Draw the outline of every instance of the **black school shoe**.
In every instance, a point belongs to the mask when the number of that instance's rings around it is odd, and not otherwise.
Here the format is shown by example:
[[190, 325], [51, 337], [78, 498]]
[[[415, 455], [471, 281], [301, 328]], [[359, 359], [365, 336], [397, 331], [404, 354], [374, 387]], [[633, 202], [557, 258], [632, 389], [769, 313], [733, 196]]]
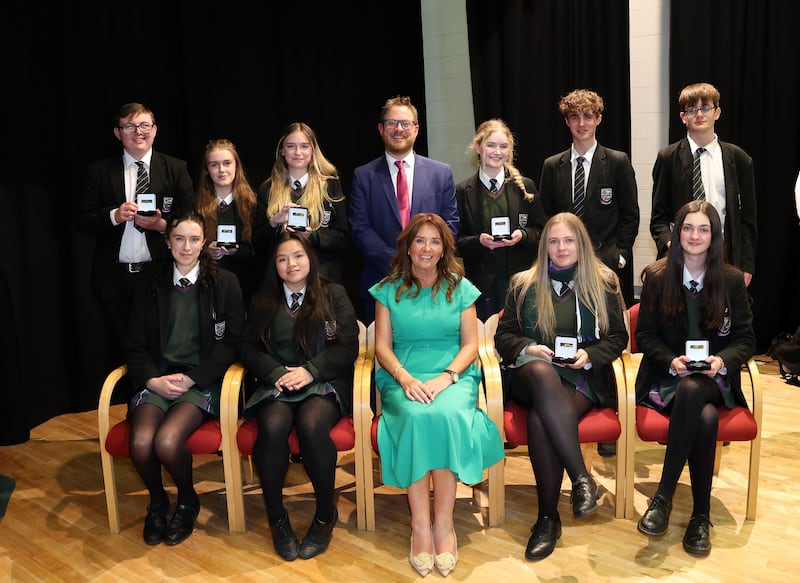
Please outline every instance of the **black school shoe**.
[[557, 540], [561, 537], [562, 531], [560, 518], [557, 514], [555, 518], [546, 516], [539, 518], [532, 528], [532, 534], [528, 542], [525, 552], [525, 558], [530, 561], [536, 561], [541, 560], [553, 553]]
[[683, 539], [683, 545], [684, 549], [688, 554], [699, 557], [704, 557], [709, 555], [711, 549], [710, 536], [710, 528], [712, 524], [708, 515], [698, 515], [691, 517]]
[[580, 519], [592, 514], [597, 510], [598, 486], [591, 476], [587, 475], [582, 475], [577, 477], [573, 483], [571, 501], [572, 499], [573, 513], [576, 519]]
[[144, 525], [143, 536], [144, 542], [148, 545], [157, 545], [163, 540], [167, 529], [167, 516], [169, 509], [169, 500], [158, 504], [152, 502], [148, 507]]
[[329, 523], [322, 523], [315, 517], [312, 522], [308, 532], [300, 546], [299, 557], [303, 559], [309, 559], [322, 553], [327, 549], [332, 538], [332, 532], [334, 527], [338, 520], [338, 511], [335, 507], [333, 518]]
[[663, 536], [667, 532], [670, 514], [672, 509], [672, 503], [658, 493], [651, 500], [648, 508], [639, 521], [637, 527], [640, 532], [648, 536], [657, 537]]
[[284, 516], [275, 522], [269, 524], [272, 535], [274, 548], [277, 554], [287, 561], [293, 561], [298, 555], [300, 547], [300, 542], [293, 530], [289, 520], [288, 514], [284, 514]]
[[181, 504], [177, 505], [175, 512], [168, 525], [164, 539], [165, 544], [172, 546], [179, 544], [189, 537], [193, 531], [195, 521], [199, 513], [200, 507], [199, 500], [192, 504]]

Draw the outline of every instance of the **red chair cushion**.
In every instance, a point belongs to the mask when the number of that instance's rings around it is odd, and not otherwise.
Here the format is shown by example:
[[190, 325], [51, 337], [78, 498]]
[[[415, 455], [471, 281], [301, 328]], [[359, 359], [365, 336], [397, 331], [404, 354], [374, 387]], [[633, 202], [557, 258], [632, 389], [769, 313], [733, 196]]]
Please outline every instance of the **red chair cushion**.
[[371, 425], [370, 434], [372, 448], [375, 453], [379, 453], [378, 448], [377, 434], [378, 426], [378, 421], [381, 415], [378, 415], [373, 418]]
[[[355, 434], [353, 420], [352, 416], [344, 416], [331, 428], [330, 435], [336, 447], [337, 451], [349, 451], [355, 447]], [[241, 454], [246, 455], [251, 455], [258, 431], [256, 419], [250, 419], [241, 425], [237, 432], [237, 446]], [[301, 453], [297, 437], [295, 428], [292, 428], [288, 440], [290, 454], [296, 455]]]
[[[718, 441], [751, 441], [757, 436], [757, 427], [754, 416], [750, 410], [744, 407], [736, 407], [729, 409], [723, 406], [718, 408], [719, 416]], [[640, 405], [636, 407], [636, 427], [638, 436], [644, 441], [655, 441], [665, 443], [667, 439], [669, 424], [669, 416], [648, 407]]]
[[[219, 421], [212, 419], [205, 422], [187, 438], [186, 445], [193, 454], [214, 454], [220, 450], [221, 442], [221, 431]], [[106, 439], [105, 448], [113, 457], [129, 457], [129, 442], [130, 426], [127, 421], [121, 421], [111, 428]]]
[[[621, 434], [621, 425], [614, 408], [592, 408], [579, 422], [578, 427], [579, 439], [580, 443], [599, 442], [616, 442]], [[513, 400], [509, 400], [505, 408], [503, 418], [506, 440], [511, 446], [528, 445], [527, 426], [527, 419], [528, 411]]]

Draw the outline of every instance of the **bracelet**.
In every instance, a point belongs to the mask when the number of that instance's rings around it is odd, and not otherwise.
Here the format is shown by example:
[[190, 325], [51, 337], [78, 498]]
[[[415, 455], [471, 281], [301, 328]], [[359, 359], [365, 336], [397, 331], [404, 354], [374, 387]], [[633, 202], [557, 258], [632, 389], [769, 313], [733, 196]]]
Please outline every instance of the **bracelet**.
[[401, 369], [405, 369], [405, 367], [401, 365], [398, 365], [394, 370], [392, 374], [393, 377], [396, 381], [396, 376], [397, 372]]

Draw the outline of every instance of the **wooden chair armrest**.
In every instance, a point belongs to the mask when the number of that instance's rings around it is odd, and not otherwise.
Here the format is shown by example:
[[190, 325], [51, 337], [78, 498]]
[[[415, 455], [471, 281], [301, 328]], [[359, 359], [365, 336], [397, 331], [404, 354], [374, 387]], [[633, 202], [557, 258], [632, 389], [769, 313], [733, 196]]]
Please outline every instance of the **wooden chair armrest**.
[[110, 410], [112, 394], [119, 380], [127, 374], [127, 365], [121, 365], [109, 373], [106, 378], [101, 389], [98, 405], [98, 421], [99, 439], [101, 448], [105, 448], [105, 441], [108, 435], [110, 428]]

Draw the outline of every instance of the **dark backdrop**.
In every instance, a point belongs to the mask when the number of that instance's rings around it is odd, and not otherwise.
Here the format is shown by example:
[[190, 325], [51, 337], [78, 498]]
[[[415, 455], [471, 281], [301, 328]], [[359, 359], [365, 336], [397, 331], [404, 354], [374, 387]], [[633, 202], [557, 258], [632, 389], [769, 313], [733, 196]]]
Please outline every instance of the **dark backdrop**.
[[740, 145], [753, 157], [757, 196], [759, 236], [755, 275], [750, 287], [754, 313], [754, 323], [759, 351], [765, 351], [773, 337], [781, 331], [794, 331], [800, 323], [800, 230], [793, 202], [794, 185], [800, 168], [800, 118], [795, 114], [800, 77], [795, 38], [800, 9], [797, 2], [758, 2], [743, 0], [673, 0], [671, 4], [670, 43], [670, 143], [685, 137], [685, 129], [678, 116], [677, 96], [682, 88], [691, 83], [708, 81], [720, 90], [722, 114], [715, 126], [719, 139]]
[[[0, 230], [7, 245], [1, 264], [8, 281], [13, 308], [18, 330], [10, 318], [3, 318], [4, 336], [18, 333], [21, 352], [21, 383], [4, 372], [0, 395], [4, 407], [16, 412], [13, 424], [0, 427], [0, 443], [15, 442], [32, 427], [60, 413], [96, 409], [100, 384], [112, 365], [104, 348], [106, 339], [89, 285], [93, 237], [76, 233], [74, 219], [87, 165], [93, 160], [121, 153], [112, 131], [112, 118], [120, 104], [138, 100], [153, 109], [159, 128], [154, 149], [186, 160], [196, 182], [204, 144], [211, 138], [227, 137], [236, 143], [254, 188], [270, 174], [277, 139], [288, 122], [303, 120], [317, 131], [323, 153], [338, 166], [347, 193], [353, 169], [383, 152], [376, 125], [383, 101], [397, 94], [409, 95], [420, 110], [421, 126], [425, 128], [424, 85], [420, 1], [404, 2], [400, 13], [394, 4], [379, 2], [229, 2], [219, 5], [191, 2], [117, 1], [70, 3], [48, 0], [41, 2], [13, 2], [7, 6], [6, 32], [0, 41], [4, 62], [2, 157]], [[360, 259], [353, 255], [349, 268], [358, 278]], [[424, 131], [416, 142], [419, 153], [427, 152]], [[389, 65], [402, 55], [401, 66]]]
[[[603, 122], [597, 129], [597, 140], [604, 146], [631, 154], [629, 8], [627, 0], [561, 0], [506, 0], [499, 2], [467, 0], [467, 9], [475, 120], [476, 125], [495, 117], [503, 118], [515, 134], [517, 165], [521, 172], [539, 185], [544, 159], [568, 148], [572, 140], [569, 130], [557, 109], [562, 96], [577, 88], [592, 89], [604, 98]], [[633, 261], [619, 274], [624, 282], [633, 287]]]

